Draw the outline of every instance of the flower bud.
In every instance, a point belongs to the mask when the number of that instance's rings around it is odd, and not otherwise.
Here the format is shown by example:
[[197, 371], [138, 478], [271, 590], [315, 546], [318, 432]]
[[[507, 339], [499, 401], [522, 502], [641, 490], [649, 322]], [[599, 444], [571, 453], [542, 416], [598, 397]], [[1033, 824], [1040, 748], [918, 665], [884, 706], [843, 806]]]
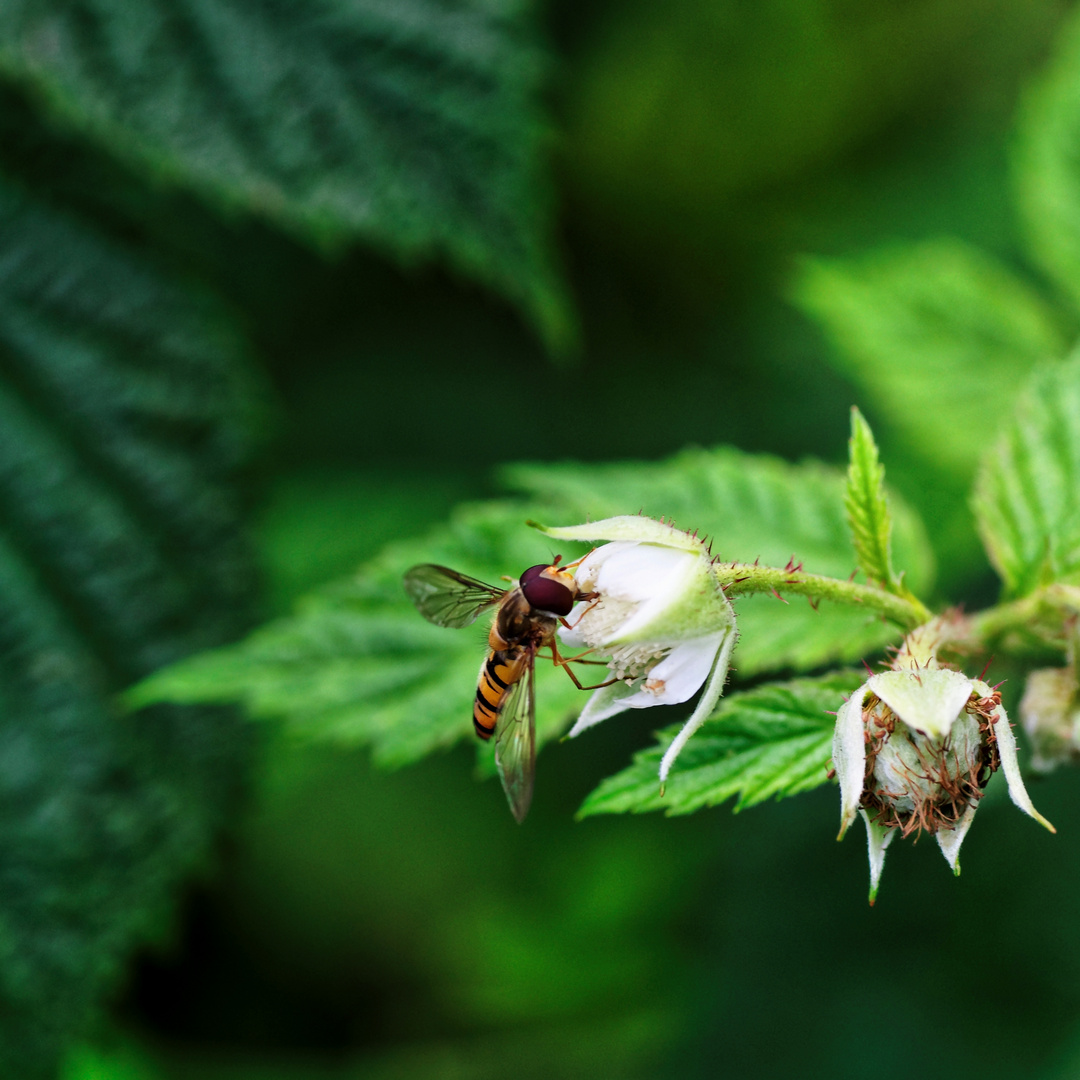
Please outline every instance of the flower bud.
[[1050, 772], [1060, 764], [1080, 758], [1080, 708], [1077, 679], [1072, 667], [1034, 670], [1029, 674], [1019, 708], [1022, 724], [1031, 741], [1033, 751], [1032, 768], [1040, 772]]
[[933, 653], [922, 657], [925, 667], [919, 667], [913, 651], [905, 649], [897, 656], [893, 670], [873, 675], [838, 711], [832, 755], [842, 795], [841, 839], [858, 811], [866, 823], [871, 867], [871, 904], [875, 900], [887, 846], [898, 832], [902, 836], [926, 832], [934, 836], [954, 873], [959, 873], [958, 853], [990, 776], [1000, 768], [1005, 774], [1010, 795], [1016, 805], [1053, 832], [1053, 827], [1033, 807], [1019, 772], [1015, 740], [998, 692], [981, 681], [938, 665]]
[[990, 776], [1001, 765], [987, 712], [1001, 703], [997, 693], [985, 700], [970, 695], [945, 736], [928, 734], [903, 722], [884, 700], [870, 693], [863, 706], [866, 747], [864, 781], [859, 805], [883, 828], [899, 828], [902, 836], [924, 831], [932, 834], [955, 827], [969, 808], [979, 801]]

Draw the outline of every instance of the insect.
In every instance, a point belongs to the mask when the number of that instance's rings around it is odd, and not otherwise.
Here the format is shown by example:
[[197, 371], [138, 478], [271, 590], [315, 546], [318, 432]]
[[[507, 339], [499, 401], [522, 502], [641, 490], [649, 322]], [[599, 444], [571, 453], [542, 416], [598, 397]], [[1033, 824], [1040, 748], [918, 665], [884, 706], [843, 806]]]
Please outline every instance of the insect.
[[424, 564], [413, 567], [404, 576], [404, 589], [424, 618], [441, 627], [462, 628], [473, 623], [484, 610], [496, 609], [488, 639], [488, 653], [480, 669], [473, 711], [473, 724], [477, 735], [485, 741], [495, 737], [495, 761], [512, 812], [519, 823], [524, 819], [532, 800], [535, 766], [535, 660], [539, 650], [550, 647], [555, 664], [564, 667], [579, 689], [596, 689], [582, 686], [557, 651], [554, 633], [578, 600], [594, 600], [596, 593], [581, 593], [570, 570], [576, 563], [559, 568], [559, 556], [551, 563], [532, 566], [523, 573], [515, 586], [504, 590], [440, 565]]

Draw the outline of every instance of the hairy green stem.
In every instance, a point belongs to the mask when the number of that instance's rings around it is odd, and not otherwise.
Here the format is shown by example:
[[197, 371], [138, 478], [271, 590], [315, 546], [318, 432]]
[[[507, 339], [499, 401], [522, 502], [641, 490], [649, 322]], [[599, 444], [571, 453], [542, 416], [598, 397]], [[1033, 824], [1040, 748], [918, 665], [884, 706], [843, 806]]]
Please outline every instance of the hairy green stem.
[[812, 601], [824, 600], [863, 607], [879, 613], [903, 629], [912, 629], [929, 620], [933, 615], [922, 603], [913, 597], [898, 596], [877, 587], [805, 572], [798, 569], [768, 567], [751, 564], [725, 563], [713, 566], [716, 577], [728, 597], [758, 593], [791, 593], [808, 597]]
[[[1066, 620], [1080, 618], [1080, 587], [1052, 583], [1023, 598], [994, 606], [968, 616], [956, 613], [941, 624], [940, 630], [945, 636], [939, 645], [972, 652], [1004, 647], [1008, 651], [1024, 651], [1063, 647], [1062, 633]], [[739, 563], [716, 563], [713, 568], [716, 579], [729, 597], [761, 593], [805, 595], [813, 604], [821, 600], [858, 606], [878, 613], [905, 631], [909, 631], [930, 621], [934, 614], [912, 594], [896, 595], [876, 586], [840, 580], [788, 567], [781, 568]]]
[[966, 627], [958, 642], [962, 644], [976, 644], [985, 647], [1001, 643], [1011, 635], [1026, 637], [1037, 644], [1065, 647], [1062, 636], [1067, 620], [1075, 620], [1080, 613], [1080, 590], [1075, 585], [1051, 584], [1036, 591], [1027, 597], [995, 606], [974, 614], [965, 620]]

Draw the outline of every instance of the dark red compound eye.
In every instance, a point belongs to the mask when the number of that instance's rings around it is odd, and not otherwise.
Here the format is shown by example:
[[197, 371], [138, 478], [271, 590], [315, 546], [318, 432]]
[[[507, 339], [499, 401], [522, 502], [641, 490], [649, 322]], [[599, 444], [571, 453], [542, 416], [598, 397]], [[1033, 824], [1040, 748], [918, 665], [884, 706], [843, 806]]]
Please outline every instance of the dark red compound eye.
[[560, 616], [568, 615], [572, 609], [576, 594], [564, 583], [540, 575], [552, 564], [539, 564], [526, 570], [519, 579], [522, 591], [529, 604], [534, 608]]

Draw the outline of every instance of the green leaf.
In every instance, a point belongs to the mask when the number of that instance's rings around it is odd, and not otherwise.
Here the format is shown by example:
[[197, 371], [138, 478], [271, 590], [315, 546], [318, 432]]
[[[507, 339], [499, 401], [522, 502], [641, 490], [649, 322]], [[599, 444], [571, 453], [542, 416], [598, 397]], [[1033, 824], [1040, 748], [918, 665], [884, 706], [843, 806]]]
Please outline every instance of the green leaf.
[[850, 456], [845, 495], [845, 507], [860, 568], [870, 580], [891, 591], [897, 591], [898, 585], [891, 563], [891, 535], [892, 525], [884, 485], [885, 470], [879, 461], [878, 450], [869, 426], [857, 408], [852, 407], [852, 434], [849, 443]]
[[222, 711], [161, 709], [137, 718], [124, 717], [113, 698], [125, 685], [163, 664], [236, 635], [246, 622], [253, 575], [238, 516], [234, 474], [249, 446], [252, 393], [243, 347], [215, 310], [142, 256], [107, 240], [76, 219], [64, 218], [0, 181], [0, 850], [0, 1076], [52, 1077], [66, 1044], [80, 1033], [99, 998], [115, 986], [127, 953], [158, 930], [178, 882], [203, 858], [232, 796], [248, 752], [248, 733]]
[[551, 198], [545, 164], [546, 130], [539, 97], [546, 68], [530, 9], [524, 0], [363, 0], [345, 5], [318, 0], [273, 5], [251, 0], [145, 0], [13, 0], [0, 7], [0, 76], [30, 89], [49, 111], [138, 170], [196, 191], [221, 206], [260, 215], [324, 247], [363, 240], [409, 264], [445, 256], [457, 270], [496, 289], [526, 312], [555, 349], [569, 345], [574, 333], [569, 305], [553, 258]]
[[1077, 146], [1080, 139], [1080, 16], [1074, 14], [1058, 37], [1056, 55], [1027, 93], [1021, 112], [1013, 156], [1014, 176], [1021, 216], [1031, 252], [1074, 306], [1080, 306], [1080, 164], [1077, 159]]
[[1052, 310], [1026, 285], [987, 254], [955, 240], [935, 240], [908, 247], [882, 250], [861, 259], [807, 262], [794, 291], [797, 304], [820, 323], [834, 344], [836, 365], [863, 388], [877, 413], [903, 434], [906, 442], [936, 469], [970, 477], [987, 442], [987, 414], [1010, 405], [1016, 384], [1038, 362], [1064, 355], [1067, 344]]
[[817, 678], [772, 684], [723, 698], [714, 714], [696, 733], [676, 761], [661, 798], [657, 774], [662, 755], [680, 728], [678, 724], [659, 733], [659, 744], [636, 755], [630, 767], [602, 782], [587, 798], [578, 814], [582, 817], [603, 813], [663, 811], [669, 816], [685, 814], [737, 797], [735, 811], [775, 798], [790, 796], [816, 788], [827, 781], [836, 709], [866, 678], [859, 672], [838, 672]]
[[1022, 596], [1049, 582], [1080, 582], [1080, 354], [1062, 364], [1043, 367], [1029, 381], [1014, 415], [985, 459], [977, 479], [973, 503], [980, 533], [1009, 596]]
[[[280, 719], [300, 737], [371, 745], [376, 761], [399, 766], [472, 734], [471, 711], [479, 665], [486, 647], [486, 620], [458, 632], [426, 624], [405, 596], [400, 577], [412, 564], [434, 562], [495, 583], [553, 555], [549, 540], [524, 526], [529, 517], [565, 524], [643, 507], [648, 514], [675, 513], [681, 521], [714, 532], [714, 551], [752, 561], [756, 555], [783, 563], [796, 550], [812, 570], [849, 576], [853, 558], [846, 530], [841, 473], [816, 465], [791, 466], [777, 460], [724, 450], [687, 452], [667, 462], [596, 466], [516, 466], [505, 471], [508, 481], [533, 493], [530, 500], [461, 507], [448, 523], [422, 539], [394, 544], [352, 578], [307, 597], [293, 616], [275, 621], [237, 645], [193, 658], [156, 674], [128, 694], [129, 703], [137, 707], [153, 702], [241, 702], [252, 716]], [[897, 631], [856, 611], [748, 598], [739, 602], [741, 641], [734, 660], [740, 675], [862, 657], [895, 639]], [[537, 662], [538, 743], [564, 731], [587, 699], [549, 661]], [[929, 550], [917, 519], [900, 504], [897, 515], [899, 544], [917, 582], [929, 582]], [[586, 550], [582, 545], [561, 543], [557, 549], [568, 559]], [[481, 748], [485, 768], [490, 768], [490, 746]]]

